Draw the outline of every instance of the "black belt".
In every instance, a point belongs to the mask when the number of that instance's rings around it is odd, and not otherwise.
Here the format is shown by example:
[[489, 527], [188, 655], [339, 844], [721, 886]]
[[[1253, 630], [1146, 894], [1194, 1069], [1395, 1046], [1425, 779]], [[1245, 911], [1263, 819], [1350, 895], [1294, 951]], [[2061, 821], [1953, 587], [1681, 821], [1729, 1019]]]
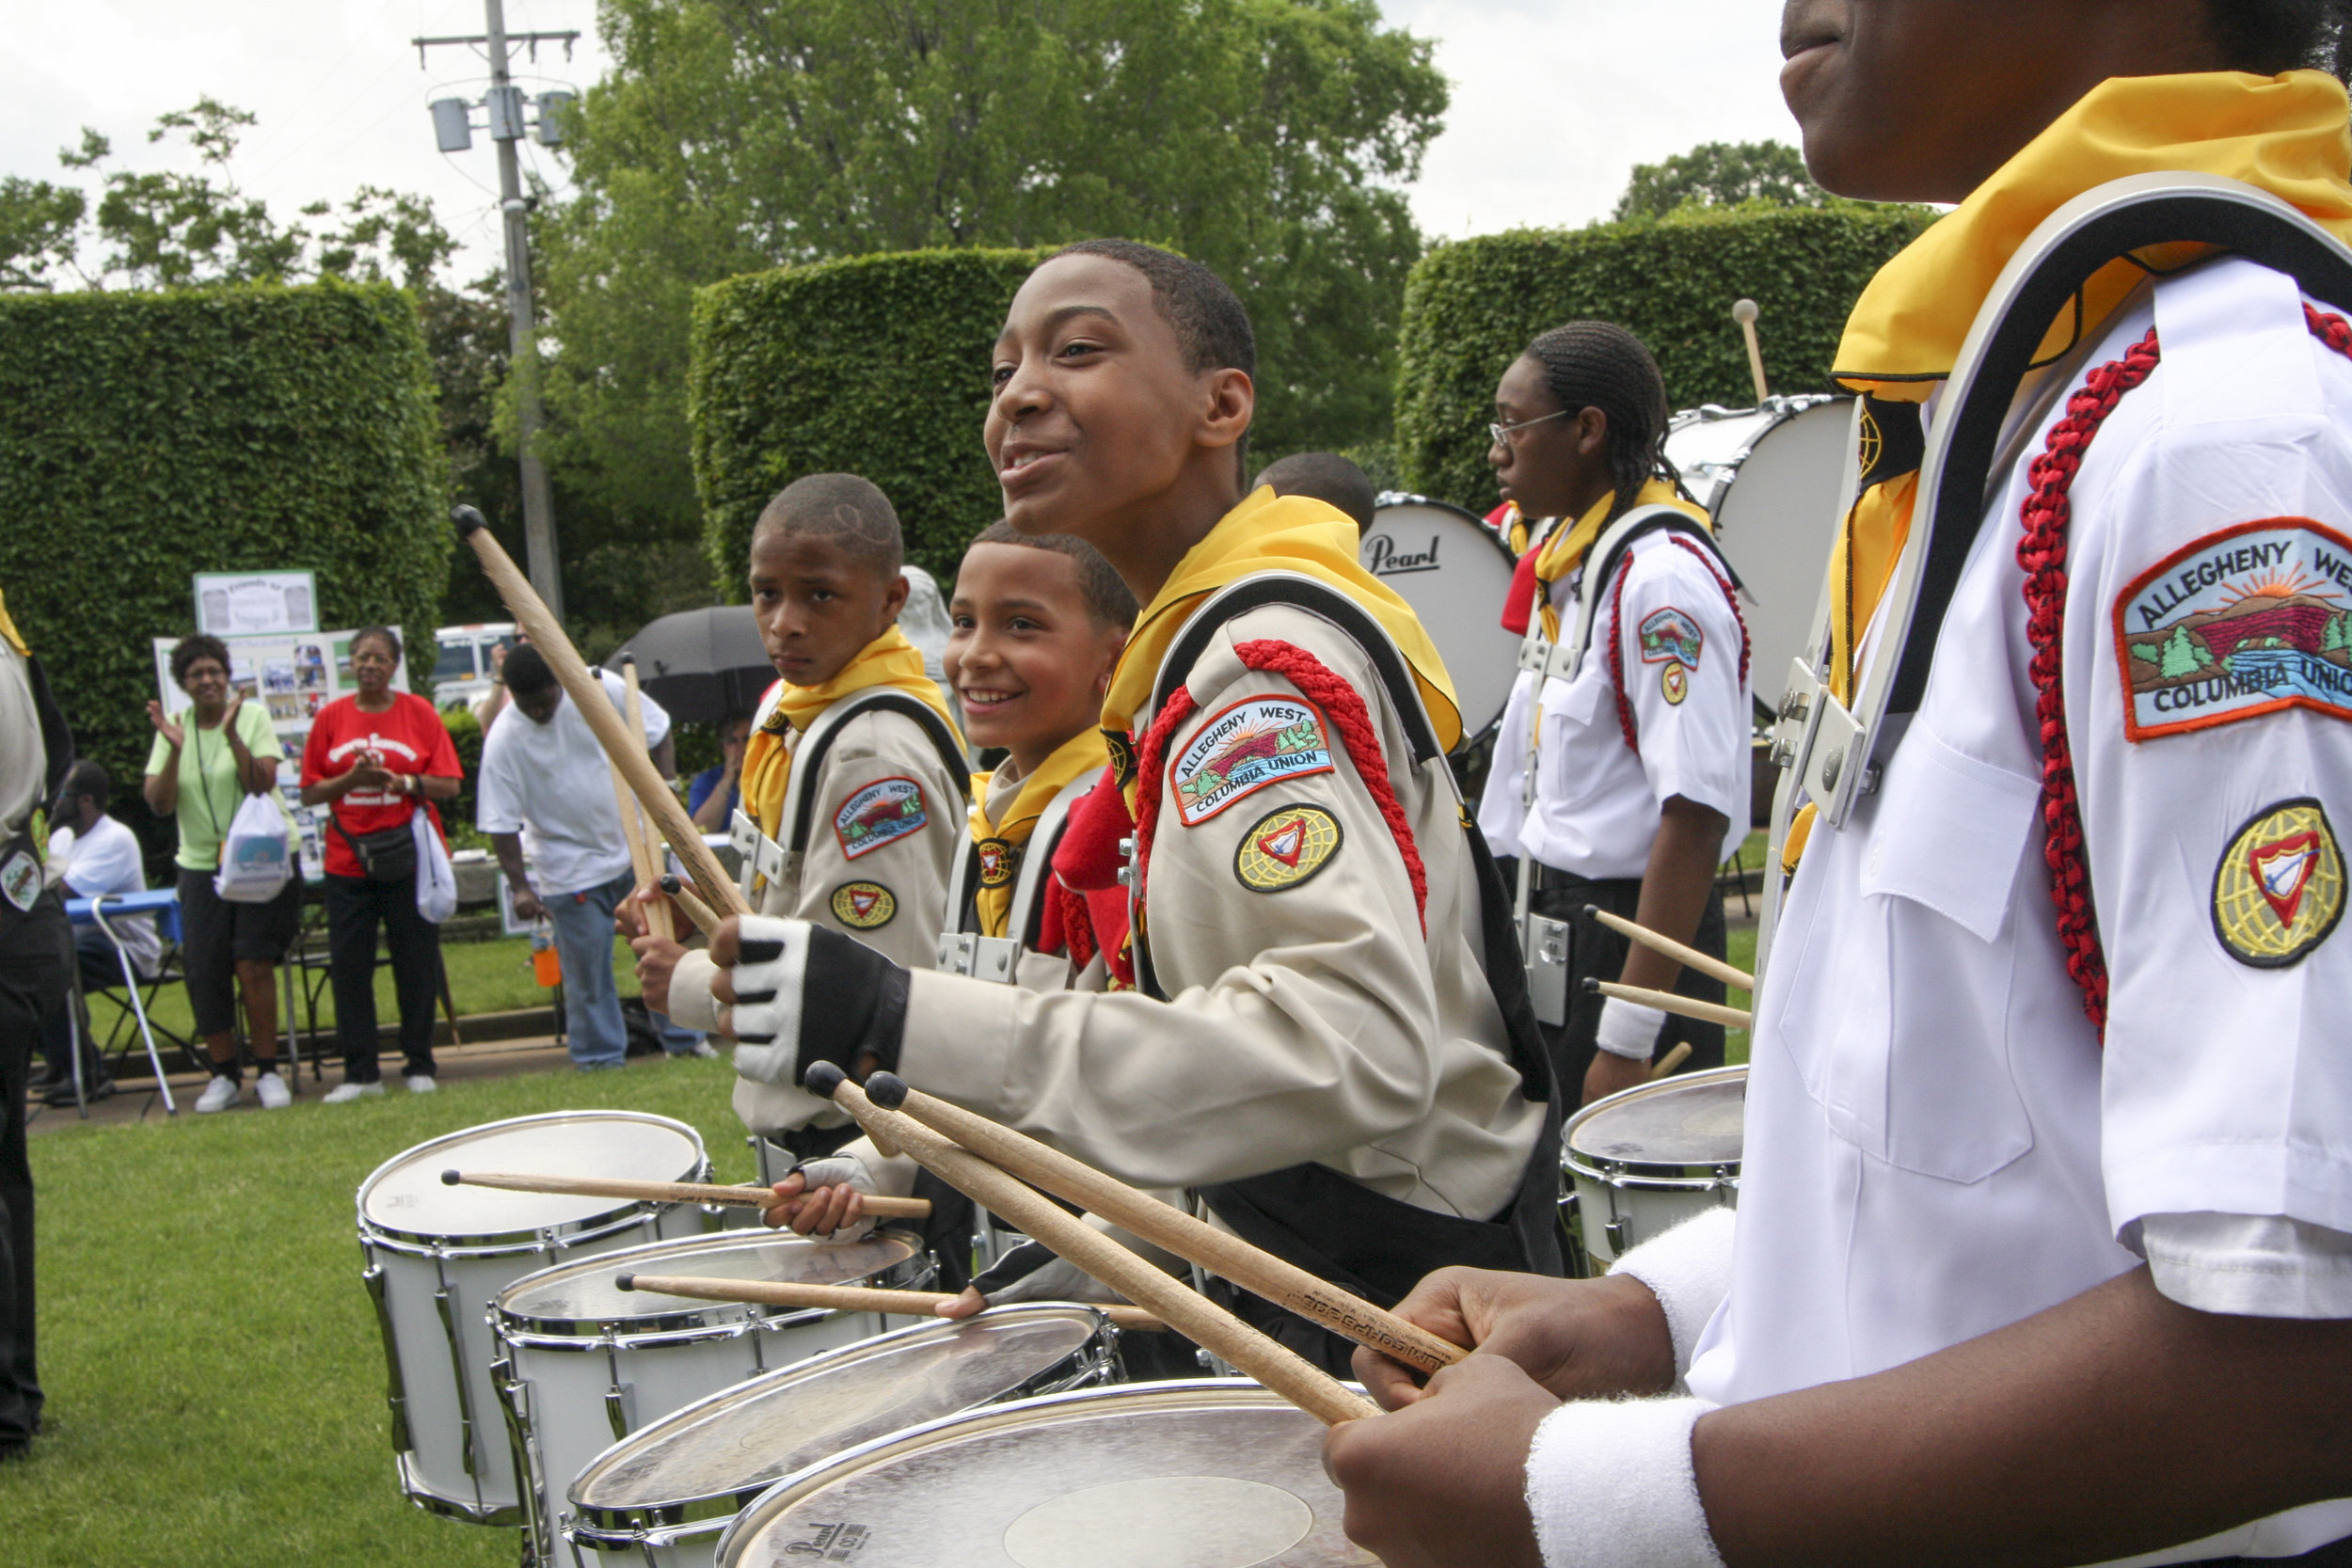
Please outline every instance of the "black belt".
[[1580, 889], [1603, 888], [1624, 885], [1638, 887], [1643, 879], [1639, 878], [1613, 879], [1592, 879], [1549, 866], [1540, 862], [1531, 862], [1533, 890], [1540, 892], [1572, 892]]

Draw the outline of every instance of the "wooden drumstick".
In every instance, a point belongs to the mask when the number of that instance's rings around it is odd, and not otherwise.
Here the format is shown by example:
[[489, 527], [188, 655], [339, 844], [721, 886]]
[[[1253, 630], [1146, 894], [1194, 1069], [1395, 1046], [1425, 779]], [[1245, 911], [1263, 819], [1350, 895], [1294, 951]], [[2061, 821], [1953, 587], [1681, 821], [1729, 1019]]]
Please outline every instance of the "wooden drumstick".
[[1608, 928], [1702, 974], [1736, 989], [1755, 991], [1755, 977], [1730, 964], [1603, 909], [1588, 903], [1583, 910], [1584, 915]]
[[[639, 889], [651, 887], [666, 869], [658, 846], [659, 837], [627, 793], [616, 772], [616, 789], [621, 791], [622, 830], [628, 842]], [[644, 709], [634, 656], [624, 653], [619, 660], [625, 687], [624, 715], [632, 736], [644, 735]], [[675, 941], [676, 933], [671, 907], [649, 900], [642, 905], [649, 933], [667, 941]]]
[[[727, 1278], [623, 1274], [615, 1278], [616, 1289], [660, 1293], [693, 1299], [919, 1316], [933, 1316], [938, 1306], [956, 1300], [956, 1296], [933, 1292], [783, 1281], [755, 1281]], [[1122, 1330], [1164, 1331], [1167, 1325], [1143, 1309], [1133, 1306], [1081, 1304], [1091, 1306]]]
[[709, 907], [730, 915], [751, 913], [750, 906], [703, 842], [680, 802], [656, 770], [643, 742], [642, 728], [632, 741], [622, 716], [573, 646], [562, 626], [495, 538], [478, 509], [462, 505], [453, 509], [452, 517], [516, 622], [548, 662], [549, 668], [638, 800], [684, 863]]
[[720, 918], [700, 899], [687, 890], [684, 884], [673, 874], [665, 872], [659, 879], [659, 885], [663, 893], [678, 905], [706, 937], [715, 934]]
[[1742, 298], [1733, 304], [1732, 313], [1741, 329], [1757, 403], [1762, 404], [1770, 397], [1756, 325], [1761, 312], [1754, 300]]
[[1648, 1081], [1657, 1081], [1672, 1075], [1692, 1053], [1692, 1047], [1687, 1040], [1677, 1044], [1648, 1072]]
[[1586, 989], [1606, 996], [1615, 997], [1654, 1007], [1665, 1012], [1740, 1028], [1752, 1028], [1753, 1015], [1749, 1011], [1682, 996], [1677, 994], [1590, 978], [1585, 981]]
[[883, 1137], [991, 1212], [1289, 1402], [1328, 1424], [1379, 1415], [1378, 1409], [1291, 1352], [982, 1158], [960, 1147], [910, 1117], [875, 1106], [856, 1085], [832, 1064], [820, 1063], [803, 1075], [810, 1092], [831, 1096], [871, 1134]]
[[1464, 1358], [1468, 1352], [1365, 1300], [1054, 1148], [960, 1107], [913, 1089], [893, 1074], [875, 1072], [865, 1088], [875, 1105], [904, 1112], [1021, 1180], [1073, 1203], [1274, 1304], [1398, 1361], [1429, 1373]]
[[[449, 1169], [440, 1174], [443, 1185], [468, 1185], [526, 1192], [682, 1203], [727, 1205], [769, 1210], [782, 1203], [770, 1187], [687, 1183]], [[929, 1199], [867, 1195], [862, 1199], [865, 1213], [880, 1218], [927, 1218], [932, 1210]]]

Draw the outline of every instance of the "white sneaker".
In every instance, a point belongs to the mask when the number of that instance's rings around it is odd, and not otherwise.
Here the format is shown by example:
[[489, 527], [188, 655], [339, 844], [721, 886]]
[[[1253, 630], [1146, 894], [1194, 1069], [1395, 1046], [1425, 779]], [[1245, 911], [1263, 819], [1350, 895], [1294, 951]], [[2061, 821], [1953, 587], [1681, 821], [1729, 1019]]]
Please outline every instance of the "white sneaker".
[[281, 1076], [275, 1070], [262, 1071], [257, 1075], [255, 1087], [261, 1107], [265, 1110], [282, 1109], [291, 1104], [293, 1098], [292, 1092]]
[[358, 1083], [347, 1081], [324, 1095], [322, 1103], [332, 1104], [345, 1103], [369, 1096], [381, 1097], [386, 1092], [381, 1082]]
[[195, 1110], [200, 1114], [215, 1113], [235, 1105], [240, 1100], [240, 1086], [236, 1081], [225, 1075], [215, 1074], [195, 1104]]
[[409, 1075], [405, 1079], [406, 1089], [412, 1094], [421, 1095], [435, 1092], [438, 1086], [436, 1078], [430, 1075]]
[[707, 1059], [715, 1058], [720, 1054], [707, 1037], [698, 1037], [691, 1050], [675, 1053], [683, 1057]]

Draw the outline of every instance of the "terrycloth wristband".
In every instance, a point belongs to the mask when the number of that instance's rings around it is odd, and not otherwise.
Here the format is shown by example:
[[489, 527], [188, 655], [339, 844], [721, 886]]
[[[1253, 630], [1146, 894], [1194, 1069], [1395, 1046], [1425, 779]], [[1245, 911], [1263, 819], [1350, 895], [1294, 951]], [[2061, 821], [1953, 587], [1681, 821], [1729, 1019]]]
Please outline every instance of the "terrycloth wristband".
[[1526, 1467], [1526, 1496], [1546, 1568], [1723, 1568], [1697, 1490], [1691, 1448], [1692, 1431], [1700, 1417], [1714, 1407], [1703, 1400], [1685, 1398], [1571, 1402], [1545, 1418], [1533, 1439]]
[[1636, 1277], [1657, 1296], [1668, 1321], [1677, 1380], [1687, 1375], [1698, 1338], [1730, 1289], [1737, 1212], [1726, 1207], [1708, 1210], [1626, 1252], [1608, 1272]]
[[1660, 1009], [1613, 996], [1607, 999], [1600, 1013], [1596, 1042], [1600, 1050], [1633, 1060], [1649, 1061], [1667, 1016]]

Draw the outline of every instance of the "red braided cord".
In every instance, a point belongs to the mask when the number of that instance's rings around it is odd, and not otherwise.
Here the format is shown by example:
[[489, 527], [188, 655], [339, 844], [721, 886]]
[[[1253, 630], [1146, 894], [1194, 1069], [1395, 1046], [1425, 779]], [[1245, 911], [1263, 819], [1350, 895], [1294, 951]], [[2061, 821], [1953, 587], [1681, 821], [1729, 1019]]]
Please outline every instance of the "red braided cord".
[[1619, 571], [1612, 592], [1611, 619], [1608, 641], [1608, 659], [1617, 713], [1625, 744], [1638, 755], [1639, 751], [1634, 718], [1627, 690], [1623, 668], [1621, 609], [1623, 592], [1630, 573], [1631, 562], [1629, 558]]
[[[1049, 875], [1046, 887], [1051, 899], [1050, 911], [1058, 920], [1063, 945], [1074, 968], [1084, 969], [1098, 949], [1086, 896], [1064, 883], [1058, 876]], [[1048, 934], [1041, 929], [1041, 936]]]
[[1714, 578], [1732, 610], [1741, 637], [1740, 687], [1744, 690], [1749, 680], [1752, 641], [1738, 601], [1737, 592], [1731, 581], [1719, 571], [1713, 557], [1686, 535], [1677, 532], [1669, 535], [1673, 542], [1697, 558]]

